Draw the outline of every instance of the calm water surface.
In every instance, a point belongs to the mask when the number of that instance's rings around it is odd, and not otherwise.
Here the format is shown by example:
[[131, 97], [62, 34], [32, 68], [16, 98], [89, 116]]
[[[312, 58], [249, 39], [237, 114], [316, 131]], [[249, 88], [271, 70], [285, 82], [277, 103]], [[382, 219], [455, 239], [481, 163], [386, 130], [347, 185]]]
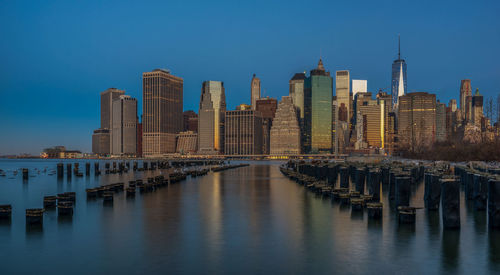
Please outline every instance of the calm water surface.
[[[23, 273], [87, 274], [92, 273], [117, 273], [136, 274], [149, 273], [224, 274], [232, 273], [245, 274], [275, 273], [280, 274], [493, 274], [500, 274], [500, 232], [488, 230], [486, 212], [475, 212], [462, 196], [462, 227], [460, 231], [442, 231], [439, 213], [429, 214], [424, 210], [418, 210], [416, 226], [398, 226], [395, 215], [389, 208], [384, 195], [384, 216], [382, 222], [369, 222], [366, 213], [356, 214], [334, 202], [314, 195], [301, 186], [285, 178], [279, 171], [279, 162], [250, 162], [251, 166], [211, 174], [166, 187], [153, 193], [137, 194], [135, 199], [126, 199], [123, 192], [115, 195], [113, 207], [103, 206], [102, 200], [86, 201], [85, 189], [99, 185], [159, 175], [160, 171], [119, 175], [107, 175], [57, 180], [56, 176], [34, 170], [54, 170], [58, 161], [46, 160], [0, 160], [0, 169], [7, 171], [7, 177], [0, 177], [0, 204], [13, 204], [13, 215], [11, 223], [0, 223], [0, 274]], [[25, 227], [25, 208], [42, 207], [43, 196], [57, 194], [65, 191], [77, 191], [77, 199], [73, 218], [61, 220], [57, 216], [57, 211], [50, 210], [45, 213], [43, 229], [36, 230]], [[413, 188], [412, 205], [423, 206], [423, 183]], [[32, 175], [27, 182], [23, 182], [21, 173], [14, 177], [12, 170], [22, 167], [29, 168]], [[85, 168], [82, 160], [80, 170]]]

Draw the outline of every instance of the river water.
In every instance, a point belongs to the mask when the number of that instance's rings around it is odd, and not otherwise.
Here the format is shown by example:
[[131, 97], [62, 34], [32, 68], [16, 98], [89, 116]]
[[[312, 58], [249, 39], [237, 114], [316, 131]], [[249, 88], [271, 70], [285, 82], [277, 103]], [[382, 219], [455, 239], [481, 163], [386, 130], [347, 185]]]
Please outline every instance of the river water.
[[[280, 162], [250, 162], [250, 166], [209, 174], [203, 177], [191, 178], [147, 194], [137, 194], [135, 199], [126, 199], [124, 191], [115, 195], [113, 206], [103, 206], [102, 200], [86, 201], [85, 189], [100, 185], [159, 175], [160, 171], [94, 176], [59, 180], [48, 172], [55, 169], [58, 160], [0, 160], [0, 169], [6, 171], [6, 176], [0, 178], [0, 204], [13, 204], [12, 222], [0, 222], [0, 274], [22, 273], [85, 274], [123, 273], [128, 274], [161, 273], [180, 274], [444, 274], [500, 274], [500, 232], [488, 229], [486, 212], [476, 212], [462, 196], [461, 212], [462, 226], [459, 231], [442, 231], [439, 213], [428, 214], [426, 210], [417, 210], [417, 223], [413, 226], [401, 226], [397, 224], [396, 215], [389, 207], [383, 190], [384, 216], [381, 222], [368, 221], [367, 212], [359, 214], [328, 199], [321, 198], [283, 176], [279, 170]], [[43, 196], [74, 190], [77, 194], [74, 216], [70, 219], [58, 219], [56, 209], [45, 212], [43, 229], [26, 228], [24, 208], [42, 207]], [[412, 205], [423, 206], [423, 183], [413, 187]], [[24, 183], [20, 172], [14, 177], [12, 170], [29, 167], [32, 177]], [[84, 161], [80, 161], [80, 170], [84, 170]]]

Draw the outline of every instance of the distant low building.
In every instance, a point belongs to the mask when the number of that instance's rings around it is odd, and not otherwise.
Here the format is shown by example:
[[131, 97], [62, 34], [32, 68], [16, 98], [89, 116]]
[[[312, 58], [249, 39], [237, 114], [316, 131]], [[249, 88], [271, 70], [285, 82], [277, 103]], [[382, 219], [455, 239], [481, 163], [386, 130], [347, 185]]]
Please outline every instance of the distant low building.
[[63, 146], [57, 146], [53, 147], [44, 149], [42, 153], [39, 155], [43, 158], [58, 159], [67, 159], [82, 158], [83, 156], [82, 152], [77, 150], [68, 150]]

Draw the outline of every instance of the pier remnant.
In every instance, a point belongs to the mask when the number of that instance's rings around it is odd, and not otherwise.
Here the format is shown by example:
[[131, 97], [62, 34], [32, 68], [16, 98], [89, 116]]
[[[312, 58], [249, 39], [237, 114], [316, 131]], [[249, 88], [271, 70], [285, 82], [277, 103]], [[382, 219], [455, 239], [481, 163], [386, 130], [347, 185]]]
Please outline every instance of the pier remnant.
[[490, 179], [488, 182], [488, 220], [490, 228], [500, 228], [500, 181], [497, 177], [497, 179]]
[[442, 198], [442, 213], [443, 227], [447, 229], [460, 228], [460, 183], [453, 179], [440, 179]]

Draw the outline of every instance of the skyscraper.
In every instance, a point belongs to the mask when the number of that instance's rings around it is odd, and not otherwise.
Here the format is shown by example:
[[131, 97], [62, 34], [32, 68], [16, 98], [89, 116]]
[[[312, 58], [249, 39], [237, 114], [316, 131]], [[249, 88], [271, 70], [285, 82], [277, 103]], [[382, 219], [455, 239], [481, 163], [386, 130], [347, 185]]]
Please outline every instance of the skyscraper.
[[104, 129], [111, 129], [112, 127], [112, 108], [113, 100], [118, 98], [120, 95], [124, 95], [125, 91], [117, 89], [118, 88], [109, 88], [101, 93], [101, 128]]
[[469, 79], [463, 79], [465, 80], [461, 80], [460, 93], [460, 109], [462, 116], [462, 120], [466, 120], [468, 116], [469, 110], [469, 102], [468, 98], [472, 96], [471, 80]]
[[160, 69], [156, 69], [151, 72], [147, 72], [143, 73], [143, 156], [157, 156], [168, 153], [175, 153], [176, 134], [182, 131], [183, 127], [183, 118], [182, 114], [183, 106], [183, 79], [173, 75], [168, 70]]
[[292, 96], [283, 96], [278, 106], [273, 122], [270, 133], [270, 154], [277, 155], [300, 154], [300, 129], [296, 111], [298, 109], [294, 106]]
[[197, 132], [198, 126], [198, 116], [193, 110], [183, 111], [183, 131], [190, 131]]
[[436, 138], [436, 95], [423, 92], [413, 92], [400, 97], [400, 104], [398, 110], [397, 126], [400, 144], [413, 150], [420, 150], [427, 147], [435, 142]]
[[395, 111], [397, 110], [399, 100], [397, 99], [402, 95], [406, 94], [407, 90], [407, 66], [405, 60], [401, 59], [400, 48], [400, 40], [398, 35], [398, 59], [395, 60], [392, 65], [391, 93], [393, 102], [392, 104]]
[[260, 98], [261, 94], [261, 86], [260, 79], [255, 76], [257, 75], [253, 74], [253, 77], [251, 81], [251, 105], [253, 110], [257, 109], [256, 108], [256, 101]]
[[305, 79], [304, 84], [304, 145], [306, 153], [331, 153], [332, 149], [332, 108], [333, 80], [329, 72], [326, 72], [321, 59], [320, 59], [316, 69], [311, 70], [310, 76]]
[[225, 138], [224, 149], [225, 155], [255, 155], [262, 154], [262, 116], [260, 112], [255, 110], [235, 110], [233, 111], [226, 111], [225, 116]]
[[276, 99], [267, 97], [265, 98], [261, 98], [256, 101], [256, 110], [262, 113], [262, 122], [263, 128], [262, 132], [263, 142], [263, 147], [262, 154], [270, 154], [270, 132], [273, 121], [276, 111], [278, 103]]
[[352, 97], [356, 97], [355, 96], [358, 92], [365, 93], [367, 92], [367, 80], [357, 80], [353, 79], [352, 82]]
[[112, 150], [112, 128], [113, 106], [113, 100], [117, 99], [122, 95], [124, 95], [125, 91], [114, 88], [110, 88], [100, 93], [101, 115], [101, 127], [97, 130], [95, 130], [92, 138], [93, 146], [93, 153], [104, 156], [110, 154]]
[[446, 104], [438, 101], [436, 104], [436, 141], [441, 142], [446, 141], [447, 134], [446, 113]]
[[203, 154], [219, 154], [223, 153], [224, 145], [224, 123], [226, 107], [224, 83], [220, 81], [205, 81], [202, 85], [200, 104], [198, 119], [198, 151]]
[[304, 81], [306, 77], [305, 73], [296, 73], [289, 82], [289, 96], [291, 97], [292, 101], [298, 112], [299, 121], [299, 125], [304, 118]]
[[483, 97], [479, 92], [479, 88], [478, 90], [477, 88], [475, 93], [472, 97], [472, 101], [471, 106], [472, 104], [472, 111], [471, 109], [472, 116], [471, 120], [474, 125], [480, 126], [481, 124], [481, 119], [483, 116]]
[[359, 105], [357, 110], [361, 116], [362, 125], [363, 131], [363, 141], [367, 143], [368, 146], [380, 148], [384, 148], [384, 140], [385, 118], [384, 114], [385, 106], [385, 100], [377, 100], [371, 99], [371, 93], [365, 93], [370, 94], [370, 98], [366, 98], [361, 105]]
[[457, 104], [456, 99], [450, 99], [449, 104], [449, 105], [451, 112], [455, 112], [457, 109]]
[[352, 116], [352, 98], [350, 92], [350, 75], [348, 70], [336, 71], [336, 91], [337, 103], [339, 107], [345, 106], [347, 111], [347, 121], [350, 125], [350, 120]]
[[111, 154], [118, 156], [135, 156], [137, 152], [136, 148], [137, 144], [137, 101], [136, 99], [126, 95], [120, 95], [119, 97], [113, 100], [112, 117], [112, 128], [111, 137], [112, 149]]

